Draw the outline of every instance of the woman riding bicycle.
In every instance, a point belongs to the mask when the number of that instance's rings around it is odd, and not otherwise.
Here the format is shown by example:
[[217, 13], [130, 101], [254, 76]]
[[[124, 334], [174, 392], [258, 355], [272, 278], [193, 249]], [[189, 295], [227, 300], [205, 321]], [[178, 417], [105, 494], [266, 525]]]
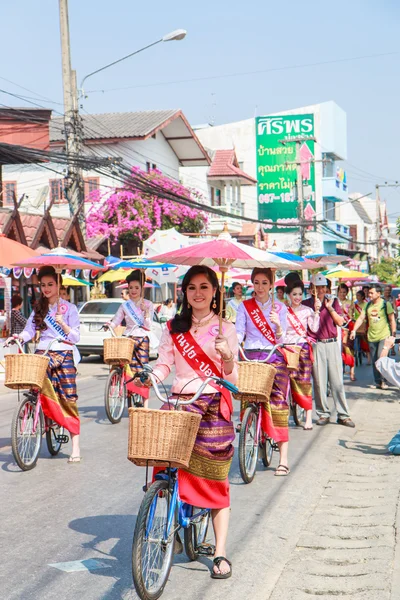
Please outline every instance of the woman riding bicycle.
[[72, 452], [67, 463], [77, 463], [81, 461], [79, 440], [80, 428], [80, 420], [77, 406], [76, 373], [76, 367], [80, 359], [79, 352], [75, 345], [80, 339], [80, 322], [76, 306], [59, 298], [59, 284], [63, 283], [60, 275], [58, 284], [56, 270], [50, 266], [45, 266], [39, 269], [38, 277], [41, 293], [39, 299], [36, 303], [23, 331], [15, 337], [26, 343], [35, 338], [37, 332], [40, 332], [40, 340], [37, 346], [36, 353], [43, 354], [49, 343], [53, 340], [63, 338], [66, 342], [54, 342], [48, 354], [50, 358], [48, 370], [48, 378], [40, 391], [43, 410], [46, 416], [65, 428], [70, 432], [72, 440]]
[[317, 332], [319, 325], [319, 310], [321, 306], [321, 302], [316, 297], [315, 304], [315, 311], [309, 307], [302, 305], [304, 290], [304, 284], [298, 276], [297, 279], [291, 280], [286, 287], [286, 292], [289, 302], [287, 318], [287, 330], [284, 343], [295, 344], [299, 337], [305, 339], [301, 346], [298, 369], [290, 373], [290, 384], [293, 401], [306, 411], [306, 420], [304, 426], [304, 430], [312, 430], [312, 384], [311, 380], [312, 374], [313, 353], [311, 344], [307, 339], [307, 333], [309, 329], [313, 332]]
[[[128, 286], [129, 300], [121, 304], [115, 316], [107, 325], [113, 329], [120, 325], [125, 318], [126, 326], [124, 335], [132, 338], [134, 342], [134, 347], [132, 359], [130, 366], [132, 374], [142, 369], [142, 365], [149, 363], [149, 337], [151, 333], [154, 311], [154, 306], [152, 302], [143, 298], [142, 294], [145, 281], [145, 276], [142, 270], [136, 269], [129, 274], [126, 279]], [[144, 405], [147, 407], [148, 390], [142, 387], [137, 386], [133, 383], [128, 383], [128, 391], [134, 391], [146, 398]]]
[[[239, 343], [244, 342], [245, 355], [251, 360], [262, 360], [266, 358], [272, 347], [284, 341], [287, 328], [287, 307], [279, 301], [272, 302], [270, 297], [272, 280], [272, 269], [256, 268], [252, 270], [251, 279], [254, 286], [255, 297], [244, 301], [238, 308], [236, 323], [236, 327]], [[289, 374], [284, 356], [279, 350], [271, 356], [270, 362], [277, 370], [270, 398], [270, 405], [272, 416], [271, 421], [268, 411], [263, 408], [262, 413], [262, 427], [266, 434], [277, 443], [280, 453], [280, 462], [275, 472], [275, 476], [285, 476], [289, 474], [288, 459], [288, 425], [289, 409], [287, 399], [289, 380]]]
[[[183, 301], [181, 313], [170, 320], [161, 338], [159, 356], [152, 374], [162, 382], [175, 366], [175, 376], [172, 386], [172, 395], [191, 398], [199, 386], [200, 378], [204, 379], [208, 373], [218, 374], [233, 383], [237, 381], [237, 369], [235, 361], [238, 351], [237, 337], [234, 325], [224, 321], [222, 336], [219, 332], [219, 315], [221, 298], [217, 277], [214, 271], [204, 266], [193, 266], [186, 274], [182, 283]], [[198, 401], [182, 409], [201, 414], [202, 418], [188, 469], [180, 469], [178, 480], [180, 499], [188, 504], [202, 508], [211, 508], [216, 544], [215, 558], [211, 578], [227, 579], [231, 574], [231, 564], [226, 558], [226, 543], [229, 523], [230, 497], [228, 475], [234, 451], [232, 443], [235, 437], [232, 419], [232, 401], [229, 393], [210, 384]]]

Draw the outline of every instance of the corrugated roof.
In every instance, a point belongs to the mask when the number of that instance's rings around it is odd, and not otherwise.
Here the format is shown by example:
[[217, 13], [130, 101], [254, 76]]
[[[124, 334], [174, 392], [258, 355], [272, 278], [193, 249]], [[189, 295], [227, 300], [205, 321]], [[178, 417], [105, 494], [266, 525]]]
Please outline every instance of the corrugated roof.
[[[116, 113], [109, 113], [86, 115], [81, 116], [83, 124], [84, 135], [84, 139], [88, 140], [122, 138], [144, 138], [180, 112], [177, 108], [176, 109], [162, 110]], [[63, 117], [56, 117], [51, 120], [50, 125], [50, 142], [57, 142], [64, 141], [65, 138], [61, 131], [64, 123]]]
[[235, 150], [231, 149], [232, 150], [216, 150], [212, 163], [207, 176], [209, 178], [239, 178], [250, 184], [256, 185], [257, 181], [240, 169], [237, 160]]
[[354, 200], [353, 199], [352, 204], [359, 217], [361, 218], [364, 223], [370, 224], [374, 223], [370, 217], [360, 201], [358, 200]]

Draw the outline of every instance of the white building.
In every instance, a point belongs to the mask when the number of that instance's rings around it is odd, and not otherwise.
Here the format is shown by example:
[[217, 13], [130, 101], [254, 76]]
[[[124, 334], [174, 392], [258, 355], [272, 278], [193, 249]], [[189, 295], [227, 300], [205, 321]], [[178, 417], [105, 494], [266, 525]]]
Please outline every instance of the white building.
[[[171, 178], [179, 180], [179, 167], [189, 165], [193, 168], [211, 165], [210, 159], [182, 112], [178, 110], [156, 110], [139, 112], [86, 115], [82, 116], [82, 127], [85, 155], [96, 157], [109, 157], [113, 159], [121, 159], [126, 164], [139, 167], [147, 172], [156, 168]], [[18, 198], [25, 195], [21, 208], [24, 212], [35, 213], [42, 213], [44, 204], [52, 203], [51, 211], [54, 216], [69, 217], [69, 209], [65, 195], [65, 167], [52, 163], [43, 165], [10, 165], [3, 168], [3, 184], [6, 191], [3, 200], [3, 205], [13, 207], [13, 194]], [[85, 184], [85, 196], [98, 189], [100, 193], [107, 193], [111, 188], [121, 186], [121, 179], [114, 176], [111, 168], [105, 175], [89, 170], [84, 172]], [[63, 118], [52, 118], [50, 129], [50, 149], [55, 150], [62, 150], [65, 143]]]
[[[335, 220], [335, 205], [347, 200], [348, 194], [345, 172], [339, 169], [339, 161], [347, 159], [347, 126], [346, 113], [332, 101], [299, 108], [274, 114], [274, 117], [296, 115], [314, 115], [314, 135], [316, 140], [314, 153], [315, 183], [315, 209], [316, 231], [309, 231], [307, 235], [310, 245], [309, 250], [315, 252], [335, 252], [338, 245], [350, 240], [349, 228]], [[210, 127], [194, 128], [202, 144], [211, 151], [234, 149], [236, 154], [239, 168], [246, 174], [261, 183], [257, 167], [256, 128], [256, 119], [247, 120]], [[267, 246], [273, 245], [285, 250], [297, 250], [299, 246], [299, 233], [269, 233], [265, 229]], [[241, 192], [241, 201], [245, 216], [257, 219], [259, 213], [258, 186], [250, 186]], [[191, 175], [186, 173], [187, 169], [181, 169], [181, 177], [186, 181]], [[263, 117], [266, 123], [272, 116]]]

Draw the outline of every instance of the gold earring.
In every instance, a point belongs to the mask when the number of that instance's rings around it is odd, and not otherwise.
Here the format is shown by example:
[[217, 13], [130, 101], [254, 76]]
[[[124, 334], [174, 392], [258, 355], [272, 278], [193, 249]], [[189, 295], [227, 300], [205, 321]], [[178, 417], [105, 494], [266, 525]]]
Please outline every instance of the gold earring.
[[214, 309], [218, 308], [217, 307], [216, 298], [214, 295], [212, 307]]

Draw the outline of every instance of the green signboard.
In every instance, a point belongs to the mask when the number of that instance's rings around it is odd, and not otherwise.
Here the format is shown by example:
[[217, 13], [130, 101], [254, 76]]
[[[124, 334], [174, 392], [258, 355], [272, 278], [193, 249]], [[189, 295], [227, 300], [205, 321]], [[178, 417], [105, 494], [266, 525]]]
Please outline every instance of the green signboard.
[[[283, 232], [292, 232], [298, 227], [298, 217], [296, 155], [296, 143], [290, 139], [314, 136], [314, 114], [300, 115], [270, 116], [256, 118], [257, 185], [258, 205], [258, 216], [260, 220], [273, 221], [262, 226], [266, 233]], [[308, 221], [312, 221], [315, 215], [315, 185], [314, 140], [300, 142], [300, 158], [303, 182], [304, 218]]]

